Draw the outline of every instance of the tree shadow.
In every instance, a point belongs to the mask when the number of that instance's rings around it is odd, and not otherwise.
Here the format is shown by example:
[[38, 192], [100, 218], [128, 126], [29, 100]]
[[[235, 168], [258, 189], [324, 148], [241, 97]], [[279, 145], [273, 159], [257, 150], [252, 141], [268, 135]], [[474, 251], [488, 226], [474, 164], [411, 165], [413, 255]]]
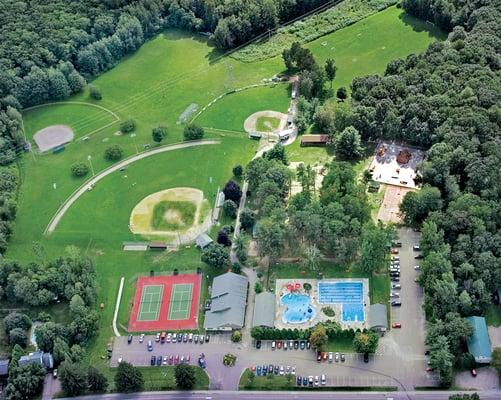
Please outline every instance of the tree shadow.
[[431, 37], [438, 39], [443, 40], [447, 37], [447, 33], [442, 30], [437, 26], [433, 23], [421, 20], [403, 11], [398, 16], [401, 21], [406, 25], [411, 27], [415, 32], [426, 32]]

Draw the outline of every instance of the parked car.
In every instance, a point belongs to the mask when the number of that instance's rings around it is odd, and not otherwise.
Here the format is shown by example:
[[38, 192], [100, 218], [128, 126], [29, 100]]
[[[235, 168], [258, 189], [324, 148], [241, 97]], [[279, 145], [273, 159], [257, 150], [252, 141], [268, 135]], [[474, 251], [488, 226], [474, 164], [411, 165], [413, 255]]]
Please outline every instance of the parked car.
[[168, 333], [166, 338], [166, 342], [169, 343], [171, 342], [172, 338], [172, 334], [170, 333]]
[[392, 292], [394, 291], [390, 292], [390, 297], [394, 298], [399, 297], [399, 292]]
[[157, 343], [160, 342], [160, 333], [157, 333], [156, 336], [155, 340]]
[[301, 340], [300, 343], [300, 349], [303, 350], [306, 348], [306, 344], [304, 340]]
[[308, 382], [309, 386], [313, 386], [313, 376], [309, 376], [308, 378]]
[[392, 328], [401, 328], [401, 323], [393, 323], [392, 326]]
[[327, 375], [323, 374], [321, 376], [321, 385], [326, 385], [326, 376]]
[[364, 353], [363, 358], [364, 362], [367, 363], [369, 362], [369, 355], [368, 353]]
[[296, 349], [296, 351], [299, 347], [299, 341], [297, 340], [295, 341], [294, 342], [294, 349]]
[[145, 335], [143, 334], [141, 334], [139, 338], [139, 343], [143, 343], [144, 341], [144, 339]]
[[471, 374], [473, 377], [477, 377], [477, 373], [476, 369], [471, 369]]
[[416, 251], [420, 251], [420, 245], [418, 244], [414, 245], [413, 246], [413, 250]]
[[281, 349], [282, 347], [282, 341], [278, 340], [276, 343], [276, 347], [277, 349]]
[[58, 370], [57, 368], [53, 370], [53, 379], [57, 379], [58, 375]]
[[392, 241], [392, 246], [397, 247], [402, 247], [402, 242], [398, 241]]
[[162, 364], [162, 356], [157, 356], [157, 360], [156, 364], [157, 366], [161, 366]]
[[392, 289], [401, 289], [401, 285], [398, 283], [393, 283], [391, 286]]
[[162, 363], [163, 365], [167, 365], [168, 363], [168, 358], [169, 357], [165, 356], [164, 355]]
[[328, 355], [328, 359], [329, 363], [332, 363], [333, 361], [333, 352], [329, 352]]
[[391, 256], [391, 260], [394, 261], [400, 261], [400, 257], [398, 256]]
[[308, 341], [307, 340], [306, 347], [308, 350], [311, 348], [311, 343]]
[[154, 366], [156, 363], [156, 357], [157, 356], [153, 355], [152, 354], [150, 362], [151, 366]]
[[291, 373], [292, 375], [296, 375], [296, 367], [294, 366], [292, 367], [291, 368]]
[[328, 357], [328, 353], [326, 352], [322, 352], [322, 357], [323, 361], [327, 361]]
[[398, 307], [402, 305], [401, 301], [392, 301], [391, 304], [391, 306], [396, 307]]
[[276, 349], [276, 343], [277, 342], [273, 341], [271, 343], [271, 349], [274, 350]]
[[297, 386], [301, 386], [302, 382], [302, 378], [301, 376], [297, 376], [296, 381]]
[[417, 255], [413, 258], [418, 259], [423, 259], [424, 257], [424, 255], [420, 254]]
[[415, 265], [414, 268], [414, 270], [418, 271], [422, 268], [418, 265]]
[[315, 384], [315, 386], [319, 386], [319, 376], [315, 376], [314, 386]]
[[176, 343], [177, 341], [177, 333], [173, 333], [172, 336], [172, 343]]
[[286, 350], [288, 349], [288, 344], [286, 340], [284, 340], [283, 345], [283, 349]]
[[398, 282], [396, 283], [400, 282], [400, 281], [399, 277], [392, 277], [390, 278], [392, 282]]
[[289, 340], [288, 347], [292, 350], [294, 347], [293, 341], [291, 340]]
[[391, 254], [398, 254], [399, 252], [400, 251], [396, 248], [392, 248], [391, 250]]
[[279, 375], [283, 376], [285, 373], [284, 367], [282, 366], [280, 366], [279, 371]]
[[317, 362], [321, 362], [322, 358], [322, 354], [319, 350], [317, 353]]
[[206, 334], [205, 337], [205, 342], [208, 343], [210, 339], [210, 334]]
[[336, 352], [335, 357], [335, 362], [339, 362], [339, 360], [340, 356], [338, 352]]
[[429, 367], [427, 367], [426, 370], [426, 372], [433, 372], [433, 368]]
[[188, 342], [188, 335], [186, 332], [183, 336], [183, 342], [186, 342], [184, 343]]
[[160, 336], [160, 339], [161, 343], [165, 343], [166, 337], [166, 332], [162, 332]]
[[174, 365], [178, 365], [179, 361], [179, 355], [175, 355], [174, 360]]
[[205, 340], [205, 336], [204, 335], [200, 335], [199, 342], [201, 344], [203, 344]]
[[152, 341], [150, 340], [148, 340], [147, 344], [147, 348], [150, 353], [153, 349]]
[[193, 333], [189, 333], [188, 337], [188, 341], [191, 342], [193, 341]]
[[185, 358], [183, 354], [180, 358], [180, 364], [184, 364], [185, 362]]
[[304, 385], [302, 386], [307, 386], [308, 384], [308, 377], [304, 376], [303, 379], [302, 384]]
[[290, 375], [291, 371], [291, 370], [290, 366], [286, 366], [285, 373], [286, 375]]
[[274, 366], [271, 364], [269, 364], [268, 369], [269, 373], [272, 374], [274, 373]]
[[274, 370], [274, 374], [277, 375], [279, 374], [279, 366], [277, 365], [275, 365]]
[[257, 366], [256, 370], [256, 374], [257, 376], [261, 376], [262, 372], [262, 370], [261, 366]]
[[194, 336], [193, 341], [196, 343], [198, 343], [199, 337], [197, 334], [195, 335]]
[[189, 364], [191, 360], [191, 356], [189, 355], [188, 354], [185, 358], [185, 362]]
[[173, 359], [174, 359], [173, 355], [170, 355], [168, 358], [168, 364], [171, 365], [173, 364]]
[[340, 356], [341, 362], [345, 362], [345, 354], [343, 353], [342, 352]]
[[129, 345], [130, 343], [131, 345], [133, 338], [134, 337], [130, 334], [129, 333], [127, 341]]
[[256, 343], [256, 348], [259, 349], [261, 348], [261, 340], [257, 340]]

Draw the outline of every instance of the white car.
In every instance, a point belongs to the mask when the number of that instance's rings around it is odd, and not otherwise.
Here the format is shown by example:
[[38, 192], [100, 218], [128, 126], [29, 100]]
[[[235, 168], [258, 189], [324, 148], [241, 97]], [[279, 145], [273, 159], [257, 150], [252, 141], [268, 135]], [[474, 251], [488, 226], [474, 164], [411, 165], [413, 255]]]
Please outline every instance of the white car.
[[413, 248], [414, 251], [420, 251], [420, 245], [418, 244], [419, 245], [414, 245]]
[[391, 285], [392, 289], [401, 289], [401, 285], [397, 283], [395, 283]]
[[314, 386], [315, 384], [315, 386], [319, 386], [319, 376], [315, 376]]
[[280, 365], [279, 374], [283, 376], [284, 374], [284, 368], [285, 367], [281, 366]]
[[417, 271], [421, 270], [421, 267], [419, 265], [415, 265], [417, 266], [414, 266], [414, 269]]
[[144, 339], [145, 335], [143, 334], [141, 334], [139, 338], [139, 343], [143, 343], [144, 341]]
[[286, 375], [290, 375], [291, 370], [290, 366], [286, 366], [285, 373]]
[[296, 368], [294, 365], [291, 369], [291, 373], [292, 375], [296, 375]]
[[327, 375], [323, 374], [321, 376], [321, 383], [322, 385], [326, 385], [326, 376]]
[[340, 356], [338, 352], [336, 352], [335, 357], [335, 361], [338, 362], [339, 362], [339, 358]]
[[398, 256], [392, 256], [391, 259], [393, 261], [400, 261], [400, 257]]
[[272, 350], [275, 350], [276, 346], [276, 342], [274, 340], [273, 342], [272, 340], [271, 345]]
[[390, 297], [396, 298], [394, 297], [399, 297], [399, 292], [391, 292], [390, 295]]
[[170, 333], [168, 333], [166, 337], [166, 342], [169, 343], [171, 342], [172, 338], [172, 334]]
[[328, 359], [329, 363], [332, 363], [333, 361], [333, 352], [329, 352], [328, 355]]

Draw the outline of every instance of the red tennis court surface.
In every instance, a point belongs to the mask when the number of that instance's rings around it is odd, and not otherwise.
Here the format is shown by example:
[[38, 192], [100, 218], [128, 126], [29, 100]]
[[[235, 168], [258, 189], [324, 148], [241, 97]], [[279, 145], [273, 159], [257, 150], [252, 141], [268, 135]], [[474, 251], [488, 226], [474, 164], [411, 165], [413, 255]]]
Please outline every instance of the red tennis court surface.
[[198, 307], [200, 298], [201, 274], [184, 274], [186, 275], [147, 277], [139, 277], [138, 280], [129, 322], [129, 331], [133, 332], [142, 331], [181, 330], [196, 329], [198, 325]]

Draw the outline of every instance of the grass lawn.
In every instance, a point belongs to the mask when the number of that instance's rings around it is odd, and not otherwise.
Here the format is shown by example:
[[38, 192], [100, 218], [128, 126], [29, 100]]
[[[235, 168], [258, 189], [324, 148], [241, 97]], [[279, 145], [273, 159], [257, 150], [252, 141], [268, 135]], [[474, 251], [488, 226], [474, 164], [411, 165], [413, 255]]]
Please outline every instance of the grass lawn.
[[265, 131], [269, 132], [274, 130], [278, 128], [280, 124], [280, 120], [276, 118], [270, 117], [259, 117], [256, 122], [256, 130], [261, 131]]
[[239, 390], [279, 390], [287, 388], [294, 387], [296, 378], [295, 376], [289, 375], [289, 382], [287, 376], [272, 375], [262, 376], [255, 376], [252, 382], [253, 383], [249, 383], [249, 376], [251, 372], [249, 369], [246, 369], [242, 375], [240, 379], [239, 386]]
[[194, 122], [205, 127], [216, 128], [244, 132], [244, 123], [247, 117], [256, 112], [267, 110], [282, 112], [286, 113], [290, 102], [290, 90], [289, 85], [282, 83], [277, 85], [252, 88], [243, 91], [230, 94], [218, 101], [199, 116]]
[[488, 325], [492, 326], [497, 327], [501, 326], [501, 308], [499, 305], [491, 304], [487, 309], [485, 316], [487, 324]]
[[330, 351], [344, 353], [355, 353], [355, 349], [353, 345], [353, 340], [349, 338], [337, 338], [335, 339], [330, 339], [325, 347], [325, 351]]
[[[85, 181], [71, 177], [70, 166], [76, 162], [91, 162], [96, 173], [111, 165], [102, 157], [107, 146], [116, 144], [123, 148], [126, 157], [152, 145], [151, 129], [159, 125], [168, 126], [168, 134], [162, 145], [182, 141], [182, 126], [176, 124], [178, 117], [190, 104], [195, 103], [202, 107], [221, 94], [231, 89], [257, 83], [283, 70], [281, 57], [253, 63], [245, 63], [226, 58], [220, 60], [218, 52], [209, 46], [203, 37], [176, 30], [170, 30], [156, 36], [114, 68], [97, 78], [93, 84], [100, 88], [104, 98], [98, 102], [90, 101], [87, 90], [67, 100], [99, 105], [116, 113], [121, 119], [133, 118], [138, 124], [134, 135], [116, 135], [116, 123], [94, 134], [89, 140], [73, 142], [61, 154], [25, 155], [20, 162], [22, 183], [19, 195], [18, 214], [7, 257], [27, 262], [37, 259], [32, 249], [34, 242], [41, 246], [47, 259], [62, 255], [70, 244], [95, 261], [100, 291], [97, 304], [102, 303], [99, 334], [90, 345], [86, 361], [105, 371], [109, 369], [104, 347], [112, 338], [111, 320], [120, 278], [124, 276], [126, 282], [118, 319], [120, 326], [127, 326], [130, 302], [134, 293], [133, 278], [138, 272], [184, 270], [193, 270], [202, 265], [199, 251], [192, 246], [173, 253], [125, 252], [120, 248], [123, 241], [141, 240], [130, 232], [128, 225], [131, 211], [138, 202], [151, 193], [178, 186], [194, 187], [204, 191], [204, 197], [213, 205], [218, 187], [222, 187], [231, 176], [231, 168], [237, 164], [245, 165], [256, 151], [257, 143], [239, 134], [209, 130], [205, 136], [219, 138], [222, 144], [163, 153], [131, 164], [126, 171], [114, 173], [101, 180], [91, 192], [87, 192], [69, 209], [53, 234], [47, 237], [42, 235], [51, 217], [67, 197]], [[313, 42], [309, 46], [322, 64], [327, 57], [334, 56], [339, 68], [335, 86], [346, 85], [359, 74], [382, 72], [387, 61], [392, 58], [423, 50], [436, 36], [428, 32], [432, 27], [402, 16], [402, 11], [392, 8], [325, 38], [330, 46], [322, 46], [321, 41]], [[235, 93], [225, 97], [202, 114], [197, 121], [200, 125], [232, 131], [242, 131], [245, 118], [257, 111], [268, 109], [285, 112], [289, 104], [289, 89], [286, 83], [270, 87], [262, 87]], [[30, 110], [23, 114], [27, 136], [48, 125], [65, 124], [74, 128], [78, 138], [114, 120], [109, 113], [96, 107], [61, 103]], [[296, 149], [298, 159], [313, 160], [322, 155], [323, 149]], [[326, 269], [337, 275], [354, 274], [338, 266], [328, 265]], [[53, 306], [43, 310], [63, 317], [65, 306]], [[378, 294], [383, 285], [374, 277], [370, 284]], [[276, 267], [276, 274], [294, 273], [295, 265], [289, 271]], [[202, 301], [207, 294], [208, 279], [203, 280]], [[205, 275], [211, 276], [221, 273], [204, 267]], [[199, 319], [203, 324], [203, 313]]]

